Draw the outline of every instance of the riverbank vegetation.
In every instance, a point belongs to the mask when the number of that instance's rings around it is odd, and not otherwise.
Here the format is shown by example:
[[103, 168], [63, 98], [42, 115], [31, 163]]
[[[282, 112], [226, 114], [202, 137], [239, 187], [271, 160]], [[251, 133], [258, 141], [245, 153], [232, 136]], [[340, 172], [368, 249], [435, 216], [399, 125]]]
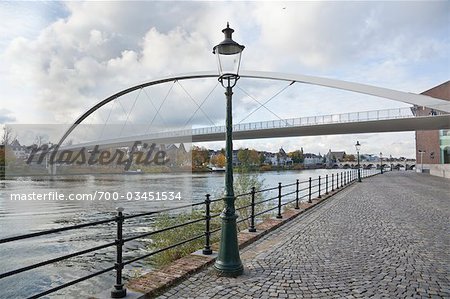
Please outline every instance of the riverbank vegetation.
[[[205, 241], [205, 220], [168, 230], [154, 235], [148, 249], [152, 252], [192, 238], [199, 237], [198, 239], [157, 254], [151, 259], [151, 263], [157, 266], [163, 266], [168, 264], [173, 261], [189, 254], [204, 247]], [[155, 230], [159, 230], [204, 218], [205, 214], [204, 205], [200, 205], [201, 209], [196, 209], [176, 214], [165, 213], [156, 218], [155, 222], [151, 227]], [[258, 173], [249, 172], [244, 168], [239, 168], [235, 176], [234, 189], [235, 195], [250, 193], [253, 186], [258, 191], [264, 188], [264, 180], [260, 178]], [[251, 213], [251, 207], [245, 207], [251, 204], [251, 194], [237, 197], [235, 202], [236, 212], [239, 216], [239, 219], [244, 219], [249, 217]], [[211, 215], [216, 215], [221, 213], [224, 208], [224, 202], [222, 200], [211, 203]], [[209, 228], [213, 231], [220, 228], [221, 224], [221, 217], [212, 217]], [[238, 232], [249, 228], [250, 220], [247, 220], [238, 224]], [[211, 244], [220, 241], [220, 230], [211, 235]], [[263, 201], [264, 195], [261, 193], [255, 193], [255, 202]], [[265, 205], [255, 205], [255, 213], [261, 212], [265, 209]], [[211, 199], [223, 197], [223, 193], [212, 195]]]

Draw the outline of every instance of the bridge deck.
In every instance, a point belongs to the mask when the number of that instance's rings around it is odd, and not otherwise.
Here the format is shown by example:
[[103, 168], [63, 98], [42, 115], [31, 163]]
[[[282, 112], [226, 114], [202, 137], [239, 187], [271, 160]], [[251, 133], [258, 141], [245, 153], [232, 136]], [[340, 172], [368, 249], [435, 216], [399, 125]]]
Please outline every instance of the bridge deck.
[[[242, 140], [268, 138], [291, 137], [317, 136], [324, 135], [345, 134], [391, 132], [450, 129], [450, 114], [418, 117], [401, 115], [390, 118], [382, 117], [374, 119], [370, 118], [369, 112], [362, 117], [352, 119], [341, 117], [346, 114], [338, 115], [336, 122], [332, 116], [326, 116], [312, 117], [310, 122], [308, 117], [295, 119], [239, 124], [233, 126], [233, 140]], [[182, 143], [216, 141], [221, 141], [225, 140], [225, 126], [217, 126], [215, 127], [210, 127], [153, 133], [108, 139], [98, 140], [60, 147], [61, 150], [69, 150], [80, 149], [81, 147], [92, 148], [97, 145], [106, 148], [113, 146], [131, 146], [136, 141], [151, 143], [153, 142], [169, 144], [172, 143]]]
[[414, 297], [450, 297], [450, 240], [449, 233], [450, 201], [448, 180], [409, 172], [398, 172], [394, 171], [368, 179], [345, 190], [315, 208], [242, 250], [241, 255], [246, 271], [243, 276], [236, 278], [221, 278], [213, 275], [210, 267], [164, 293], [160, 298], [273, 298], [312, 298], [321, 297], [326, 298], [383, 297], [387, 298]]

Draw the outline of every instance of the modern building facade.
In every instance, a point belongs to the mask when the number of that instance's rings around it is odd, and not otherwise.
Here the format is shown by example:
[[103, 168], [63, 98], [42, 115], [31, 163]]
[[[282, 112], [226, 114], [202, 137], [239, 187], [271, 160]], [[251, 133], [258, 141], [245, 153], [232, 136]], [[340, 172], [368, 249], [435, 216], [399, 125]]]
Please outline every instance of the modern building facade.
[[[450, 164], [450, 130], [431, 130], [429, 131], [416, 131], [415, 138], [416, 136], [416, 154], [417, 168], [420, 172], [422, 163], [424, 166], [424, 171], [431, 171], [434, 169], [441, 169], [445, 172], [445, 169], [450, 168], [450, 167], [439, 167], [436, 165]], [[448, 81], [421, 93], [425, 95], [450, 101], [450, 81]], [[416, 117], [434, 115], [438, 115], [442, 113], [441, 111], [424, 107], [414, 106], [413, 111]], [[450, 175], [450, 173], [446, 175], [444, 172], [444, 176]]]

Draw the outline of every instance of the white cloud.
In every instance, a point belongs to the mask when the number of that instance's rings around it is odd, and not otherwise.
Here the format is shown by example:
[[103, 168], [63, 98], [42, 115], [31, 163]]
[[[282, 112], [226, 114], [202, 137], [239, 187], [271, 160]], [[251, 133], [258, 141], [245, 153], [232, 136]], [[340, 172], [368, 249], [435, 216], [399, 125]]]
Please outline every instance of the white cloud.
[[13, 122], [17, 119], [15, 117], [10, 110], [4, 108], [0, 108], [0, 124], [4, 124]]

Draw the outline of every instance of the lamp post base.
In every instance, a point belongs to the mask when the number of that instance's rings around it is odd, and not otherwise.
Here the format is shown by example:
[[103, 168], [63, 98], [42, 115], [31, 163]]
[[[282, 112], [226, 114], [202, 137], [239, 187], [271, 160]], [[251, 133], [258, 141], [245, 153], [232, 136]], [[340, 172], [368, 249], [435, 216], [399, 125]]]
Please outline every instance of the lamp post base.
[[111, 290], [111, 298], [122, 298], [126, 297], [127, 293], [125, 288], [123, 288], [123, 285], [115, 285], [115, 288]]
[[220, 266], [216, 263], [213, 268], [216, 272], [218, 276], [225, 277], [237, 277], [243, 274], [244, 270], [242, 264], [238, 265], [224, 265]]
[[237, 225], [236, 223], [237, 215], [226, 210], [220, 216], [222, 220], [221, 239], [220, 246], [217, 258], [213, 268], [214, 268], [219, 276], [230, 277], [237, 277], [243, 273], [243, 266], [240, 258], [237, 234]]

